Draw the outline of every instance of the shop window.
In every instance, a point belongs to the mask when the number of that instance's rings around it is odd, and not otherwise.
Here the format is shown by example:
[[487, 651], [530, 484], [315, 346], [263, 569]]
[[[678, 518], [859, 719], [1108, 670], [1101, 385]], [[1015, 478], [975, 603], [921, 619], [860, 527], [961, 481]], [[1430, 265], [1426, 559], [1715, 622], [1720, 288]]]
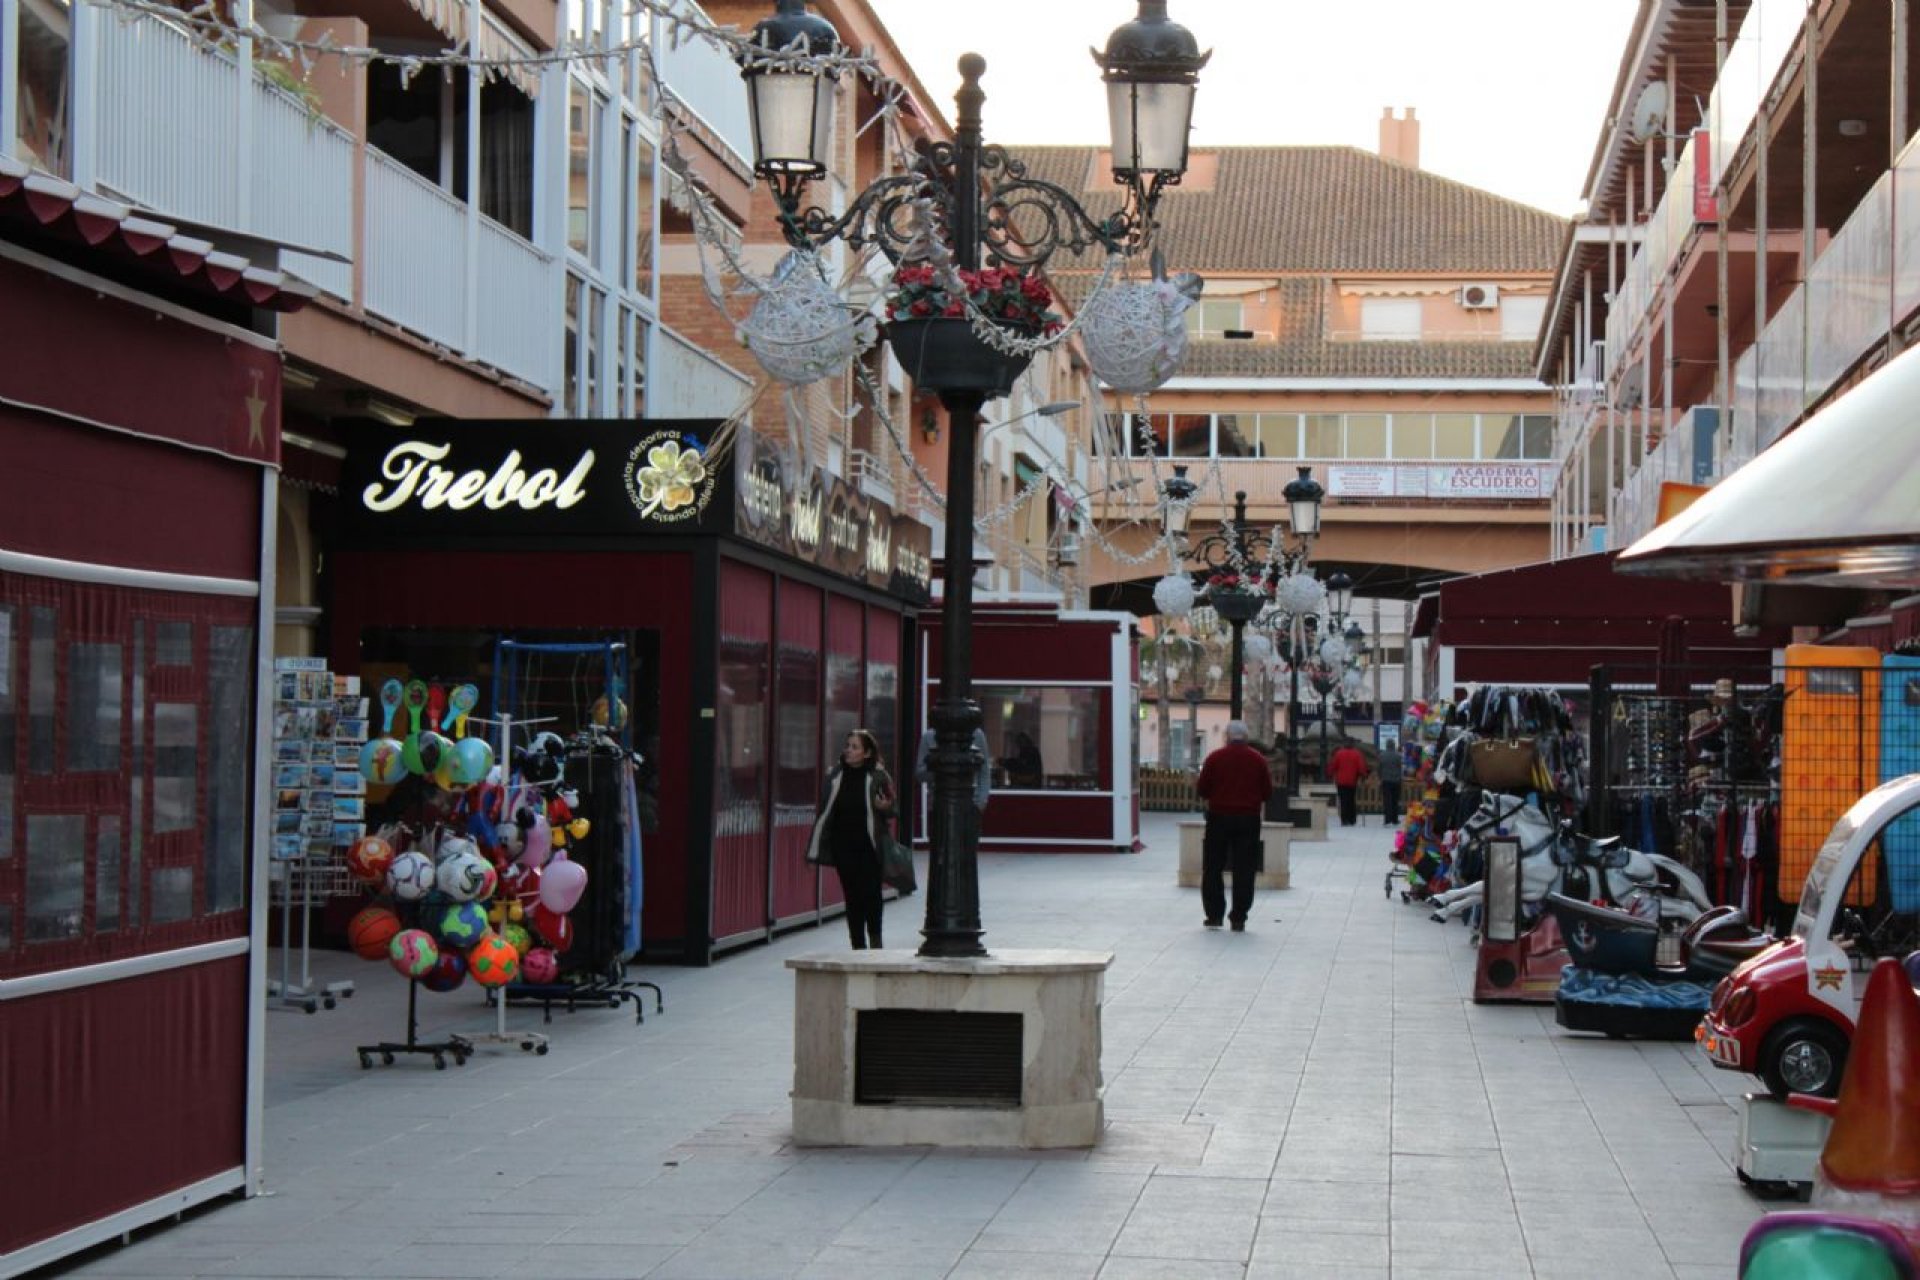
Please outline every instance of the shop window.
[[156, 702], [153, 709], [153, 833], [157, 835], [193, 829], [196, 825], [195, 816], [198, 762], [197, 707], [192, 703]]
[[17, 154], [40, 169], [62, 177], [71, 177], [70, 101], [72, 81], [69, 68], [71, 40], [70, 6], [60, 0], [25, 0], [18, 8], [17, 46], [18, 51], [16, 107], [17, 115]]
[[194, 873], [192, 867], [160, 867], [152, 872], [150, 923], [158, 925], [187, 920], [193, 916], [193, 891]]
[[[13, 690], [16, 678], [16, 667], [13, 659], [16, 611], [10, 607], [0, 606], [0, 863], [9, 860], [12, 855], [14, 805], [16, 784], [16, 757], [17, 741]], [[9, 922], [8, 908], [0, 904], [0, 928]], [[0, 936], [0, 953], [7, 949], [6, 940]]]
[[193, 662], [193, 629], [191, 623], [179, 622], [160, 622], [155, 625], [155, 665], [162, 667], [191, 667]]
[[1102, 689], [1073, 687], [976, 686], [991, 752], [995, 760], [995, 786], [1011, 790], [1100, 790], [1101, 745], [1104, 739]]
[[246, 901], [247, 802], [252, 682], [247, 678], [254, 656], [252, 627], [214, 627], [210, 631], [209, 664], [210, 715], [207, 758], [209, 774], [205, 833], [206, 910], [216, 913], [244, 908]]
[[94, 929], [96, 933], [112, 932], [120, 927], [122, 856], [121, 821], [116, 816], [103, 816], [98, 820], [95, 844], [95, 894]]
[[896, 776], [903, 791], [911, 786], [910, 772], [914, 762], [901, 756], [897, 739], [897, 728], [900, 716], [898, 664], [892, 656], [882, 659], [879, 653], [891, 638], [880, 634], [881, 628], [890, 629], [898, 625], [893, 615], [875, 612], [872, 616], [869, 634], [870, 652], [866, 672], [866, 723], [880, 746], [880, 758]]
[[716, 780], [716, 835], [722, 837], [748, 835], [764, 831], [763, 807], [769, 784], [767, 734], [769, 644], [764, 636], [722, 633], [720, 646], [719, 677], [722, 693], [716, 746], [719, 768]]
[[1387, 417], [1383, 414], [1355, 414], [1346, 415], [1345, 457], [1371, 460], [1387, 458]]
[[67, 772], [114, 772], [120, 768], [120, 745], [122, 714], [122, 692], [121, 645], [78, 643], [68, 646], [68, 709], [66, 719]]
[[86, 817], [79, 814], [29, 815], [26, 821], [26, 940], [30, 943], [78, 938], [83, 930], [86, 859]]
[[130, 757], [131, 786], [129, 792], [129, 814], [127, 856], [127, 876], [128, 890], [125, 913], [128, 928], [137, 928], [141, 923], [144, 882], [142, 878], [143, 835], [147, 818], [145, 806], [146, 784], [146, 717], [145, 624], [135, 623], [132, 649]]
[[[774, 802], [778, 825], [811, 824], [819, 798], [821, 759], [819, 748], [821, 729], [821, 665], [817, 638], [811, 645], [783, 641], [779, 653], [779, 694], [777, 759]], [[814, 629], [817, 637], [818, 607], [813, 608]]]
[[28, 747], [27, 770], [29, 774], [45, 775], [54, 773], [57, 706], [57, 617], [51, 607], [35, 607], [30, 610], [30, 625], [28, 671]]

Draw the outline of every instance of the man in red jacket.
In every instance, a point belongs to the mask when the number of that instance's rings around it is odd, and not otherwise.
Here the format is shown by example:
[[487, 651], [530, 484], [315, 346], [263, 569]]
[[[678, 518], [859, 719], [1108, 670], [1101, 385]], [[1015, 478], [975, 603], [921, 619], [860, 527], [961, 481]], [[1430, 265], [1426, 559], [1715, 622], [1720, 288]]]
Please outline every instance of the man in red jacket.
[[1347, 742], [1334, 752], [1328, 764], [1329, 779], [1336, 785], [1341, 826], [1354, 826], [1357, 821], [1356, 794], [1358, 785], [1371, 771], [1363, 755], [1351, 742]]
[[1206, 928], [1219, 928], [1226, 907], [1222, 873], [1231, 864], [1233, 883], [1232, 911], [1229, 917], [1233, 931], [1243, 931], [1252, 902], [1260, 849], [1262, 812], [1273, 787], [1267, 759], [1249, 744], [1249, 731], [1244, 721], [1234, 720], [1226, 726], [1226, 744], [1208, 755], [1196, 782], [1197, 794], [1207, 802], [1203, 848], [1202, 897]]

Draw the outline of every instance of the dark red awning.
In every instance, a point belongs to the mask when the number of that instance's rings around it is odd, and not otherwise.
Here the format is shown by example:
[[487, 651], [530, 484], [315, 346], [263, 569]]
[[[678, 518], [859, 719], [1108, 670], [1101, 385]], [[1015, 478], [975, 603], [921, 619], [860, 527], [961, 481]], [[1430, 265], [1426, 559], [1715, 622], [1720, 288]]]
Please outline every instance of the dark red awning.
[[50, 231], [68, 231], [85, 244], [147, 263], [154, 270], [174, 273], [196, 289], [257, 307], [283, 312], [298, 311], [317, 295], [316, 287], [285, 272], [254, 266], [247, 258], [219, 251], [213, 243], [185, 234], [172, 225], [143, 215], [137, 208], [90, 194], [69, 182], [34, 169], [18, 159], [0, 153], [0, 219], [20, 220]]

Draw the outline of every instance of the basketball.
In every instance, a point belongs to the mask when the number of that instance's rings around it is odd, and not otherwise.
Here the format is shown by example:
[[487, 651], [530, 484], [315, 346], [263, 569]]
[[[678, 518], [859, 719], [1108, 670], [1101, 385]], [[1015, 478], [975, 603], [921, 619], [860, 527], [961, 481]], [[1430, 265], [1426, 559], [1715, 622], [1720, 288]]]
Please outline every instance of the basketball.
[[364, 960], [376, 961], [387, 956], [390, 941], [401, 930], [401, 923], [397, 915], [387, 907], [369, 906], [355, 915], [348, 925], [348, 938], [351, 949]]

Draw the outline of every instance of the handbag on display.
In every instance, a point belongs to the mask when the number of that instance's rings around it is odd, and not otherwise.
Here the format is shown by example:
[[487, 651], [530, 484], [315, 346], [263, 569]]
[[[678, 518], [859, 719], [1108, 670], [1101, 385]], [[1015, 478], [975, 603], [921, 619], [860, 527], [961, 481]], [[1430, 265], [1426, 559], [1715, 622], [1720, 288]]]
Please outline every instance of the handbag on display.
[[1535, 741], [1531, 738], [1487, 739], [1475, 740], [1469, 747], [1469, 757], [1474, 781], [1481, 787], [1496, 790], [1530, 789], [1534, 784], [1534, 768], [1537, 756]]

